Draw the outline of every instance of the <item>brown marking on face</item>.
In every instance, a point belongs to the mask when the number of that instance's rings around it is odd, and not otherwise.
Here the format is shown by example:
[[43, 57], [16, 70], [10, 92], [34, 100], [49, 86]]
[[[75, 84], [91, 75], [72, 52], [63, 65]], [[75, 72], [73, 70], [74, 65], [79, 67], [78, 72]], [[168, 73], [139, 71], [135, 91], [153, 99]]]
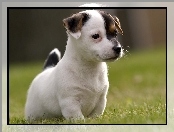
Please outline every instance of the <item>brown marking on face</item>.
[[109, 26], [109, 31], [112, 33], [114, 33], [116, 29], [115, 24], [114, 23], [110, 23]]
[[108, 13], [103, 11], [99, 11], [99, 12], [102, 16], [104, 20], [105, 24], [106, 34], [108, 39], [110, 39], [116, 36], [116, 31], [121, 34], [123, 34], [123, 30], [121, 29], [121, 25], [118, 18], [115, 16], [113, 16]]

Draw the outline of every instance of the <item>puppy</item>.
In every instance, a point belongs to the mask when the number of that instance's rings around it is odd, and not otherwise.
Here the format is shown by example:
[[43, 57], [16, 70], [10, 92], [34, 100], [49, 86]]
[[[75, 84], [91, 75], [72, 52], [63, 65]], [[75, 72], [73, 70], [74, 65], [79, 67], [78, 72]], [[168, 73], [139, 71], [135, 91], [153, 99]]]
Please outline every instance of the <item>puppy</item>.
[[49, 55], [45, 63], [43, 72], [36, 76], [31, 85], [28, 92], [25, 109], [25, 118], [30, 121], [38, 119], [45, 119], [59, 117], [63, 116], [66, 120], [82, 120], [86, 117], [94, 117], [102, 115], [105, 109], [107, 100], [106, 96], [108, 91], [109, 84], [108, 77], [108, 71], [107, 67], [106, 62], [115, 61], [123, 55], [123, 51], [121, 46], [117, 38], [117, 33], [123, 34], [119, 20], [116, 16], [112, 16], [108, 13], [98, 10], [86, 10], [73, 15], [63, 20], [63, 24], [67, 31], [68, 38], [67, 43], [66, 50], [62, 59], [60, 59], [60, 53], [58, 49], [54, 49]]

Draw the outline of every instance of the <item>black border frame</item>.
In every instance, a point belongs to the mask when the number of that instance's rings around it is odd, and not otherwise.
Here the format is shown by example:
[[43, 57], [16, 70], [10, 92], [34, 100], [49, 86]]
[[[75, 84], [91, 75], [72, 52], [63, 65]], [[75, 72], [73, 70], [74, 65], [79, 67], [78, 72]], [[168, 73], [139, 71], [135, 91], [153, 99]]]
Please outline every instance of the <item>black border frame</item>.
[[[7, 125], [167, 125], [167, 7], [7, 7]], [[9, 117], [10, 119], [9, 114], [9, 10], [12, 9], [165, 9], [166, 11], [166, 124], [9, 124]]]

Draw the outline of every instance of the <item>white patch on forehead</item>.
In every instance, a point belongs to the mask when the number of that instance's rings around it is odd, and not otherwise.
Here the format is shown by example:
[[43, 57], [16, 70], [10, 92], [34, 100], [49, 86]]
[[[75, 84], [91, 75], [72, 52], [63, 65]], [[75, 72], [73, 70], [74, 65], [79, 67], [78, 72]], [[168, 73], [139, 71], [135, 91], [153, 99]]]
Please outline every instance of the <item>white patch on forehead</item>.
[[87, 22], [86, 24], [89, 26], [90, 26], [91, 29], [99, 28], [103, 28], [104, 30], [104, 20], [100, 13], [96, 10], [85, 10], [87, 11], [83, 11], [80, 13], [85, 13], [89, 14], [90, 18]]

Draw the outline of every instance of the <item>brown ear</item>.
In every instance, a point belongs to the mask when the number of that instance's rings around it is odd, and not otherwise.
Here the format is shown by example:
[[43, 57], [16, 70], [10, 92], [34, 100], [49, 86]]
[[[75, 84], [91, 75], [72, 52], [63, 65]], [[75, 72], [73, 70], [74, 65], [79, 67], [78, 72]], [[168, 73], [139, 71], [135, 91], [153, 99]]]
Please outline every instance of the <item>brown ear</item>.
[[74, 38], [78, 39], [81, 35], [81, 29], [84, 24], [84, 22], [86, 22], [88, 18], [88, 15], [84, 13], [76, 13], [78, 14], [73, 14], [73, 15], [67, 18], [63, 19], [63, 24], [64, 26], [67, 30]]
[[119, 33], [123, 35], [123, 31], [121, 27], [121, 25], [119, 19], [115, 16], [113, 16], [115, 24], [116, 24], [116, 29], [117, 29]]

